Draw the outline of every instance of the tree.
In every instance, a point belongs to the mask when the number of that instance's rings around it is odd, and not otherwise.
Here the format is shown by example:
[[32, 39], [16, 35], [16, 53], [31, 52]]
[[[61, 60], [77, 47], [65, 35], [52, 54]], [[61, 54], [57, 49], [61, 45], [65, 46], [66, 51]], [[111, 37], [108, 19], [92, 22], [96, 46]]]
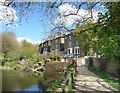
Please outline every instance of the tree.
[[[114, 59], [120, 60], [120, 46], [119, 48], [120, 44], [120, 39], [119, 37], [120, 33], [119, 29], [120, 31], [120, 21], [119, 23], [115, 23], [111, 25], [106, 25], [96, 28], [98, 29], [100, 29], [96, 32], [98, 37], [97, 36], [98, 40], [96, 42], [95, 40], [95, 44], [99, 49], [98, 54], [104, 57], [106, 57]], [[117, 21], [115, 20], [120, 20], [120, 2], [109, 2], [103, 5], [109, 10], [104, 14], [102, 13], [99, 13], [99, 18], [98, 23], [109, 23]]]
[[95, 34], [93, 31], [94, 30], [89, 30], [83, 33], [79, 34], [78, 34], [80, 30], [85, 29], [83, 28], [90, 27], [92, 25], [97, 24], [95, 23], [90, 23], [92, 22], [81, 25], [77, 24], [79, 25], [76, 25], [76, 29], [73, 34], [74, 34], [74, 35], [77, 41], [78, 40], [80, 43], [80, 48], [85, 51], [86, 55], [91, 55], [91, 53], [93, 56], [93, 53], [92, 53], [94, 48], [96, 47], [94, 46], [93, 45], [93, 41], [96, 40], [97, 40], [96, 32]]
[[37, 50], [35, 46], [34, 45], [30, 43], [25, 40], [23, 40], [22, 43], [21, 47], [22, 51], [21, 56], [30, 57], [32, 57], [36, 55], [37, 54]]
[[20, 51], [20, 47], [19, 42], [18, 42], [14, 33], [14, 32], [9, 31], [7, 32], [2, 32], [2, 36], [1, 34], [2, 38], [1, 37], [2, 41], [2, 52], [4, 55], [4, 57], [19, 57], [20, 55], [19, 56]]

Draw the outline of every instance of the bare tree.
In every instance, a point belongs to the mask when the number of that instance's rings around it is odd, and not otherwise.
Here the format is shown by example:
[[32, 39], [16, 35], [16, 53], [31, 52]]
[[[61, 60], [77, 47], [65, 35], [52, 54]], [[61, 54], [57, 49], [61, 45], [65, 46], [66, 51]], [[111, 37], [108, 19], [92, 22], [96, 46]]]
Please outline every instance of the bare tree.
[[[72, 28], [77, 24], [81, 24], [85, 23], [89, 21], [94, 21], [95, 18], [94, 13], [97, 11], [101, 11], [101, 8], [105, 2], [64, 2], [64, 0], [60, 0], [58, 3], [58, 0], [57, 0], [54, 2], [16, 2], [12, 1], [14, 2], [6, 2], [3, 3], [2, 2], [3, 6], [10, 7], [10, 6], [16, 10], [19, 17], [19, 25], [22, 20], [23, 17], [27, 19], [26, 20], [31, 17], [34, 16], [34, 12], [37, 11], [37, 12], [40, 17], [41, 18], [37, 20], [40, 20], [42, 22], [48, 23], [52, 24], [54, 28], [51, 28], [49, 31], [53, 32], [61, 30], [61, 31], [73, 33], [73, 31], [76, 30]], [[108, 23], [105, 23], [97, 24], [91, 27], [81, 30], [79, 34], [86, 31], [90, 29], [92, 29], [99, 26], [110, 25], [120, 22], [120, 20], [116, 20], [116, 21]], [[70, 8], [68, 12], [68, 10], [60, 12], [60, 8], [64, 6], [64, 5], [68, 5], [71, 9], [72, 7], [71, 11]], [[74, 21], [69, 25], [73, 25], [72, 26], [66, 25], [66, 23], [70, 18], [74, 18]], [[85, 14], [86, 15], [81, 15], [82, 10]], [[47, 22], [46, 21], [47, 19]]]

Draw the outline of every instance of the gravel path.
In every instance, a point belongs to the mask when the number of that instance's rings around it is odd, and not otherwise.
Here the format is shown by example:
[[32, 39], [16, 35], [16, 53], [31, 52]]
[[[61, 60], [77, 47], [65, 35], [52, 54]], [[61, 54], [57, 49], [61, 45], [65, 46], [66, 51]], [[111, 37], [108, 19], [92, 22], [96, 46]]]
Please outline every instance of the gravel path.
[[74, 89], [75, 93], [87, 93], [85, 92], [90, 93], [88, 92], [96, 93], [107, 92], [105, 93], [109, 92], [114, 93], [118, 93], [115, 91], [117, 90], [111, 87], [113, 86], [111, 86], [102, 79], [101, 79], [93, 73], [88, 70], [85, 66], [80, 66], [82, 67], [77, 67], [78, 74], [77, 75], [75, 83], [75, 91]]

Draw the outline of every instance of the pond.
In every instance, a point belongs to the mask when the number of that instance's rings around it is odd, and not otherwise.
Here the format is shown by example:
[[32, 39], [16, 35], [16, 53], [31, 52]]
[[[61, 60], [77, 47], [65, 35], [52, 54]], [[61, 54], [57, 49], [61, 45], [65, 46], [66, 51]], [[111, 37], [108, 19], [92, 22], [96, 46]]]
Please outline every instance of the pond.
[[48, 73], [44, 73], [44, 74], [37, 77], [30, 72], [26, 72], [13, 70], [5, 70], [3, 71], [2, 72], [2, 91], [42, 91], [39, 93], [43, 93], [41, 92], [44, 91], [53, 84], [55, 80], [57, 80], [60, 76], [60, 74], [52, 72], [53, 73], [46, 72]]

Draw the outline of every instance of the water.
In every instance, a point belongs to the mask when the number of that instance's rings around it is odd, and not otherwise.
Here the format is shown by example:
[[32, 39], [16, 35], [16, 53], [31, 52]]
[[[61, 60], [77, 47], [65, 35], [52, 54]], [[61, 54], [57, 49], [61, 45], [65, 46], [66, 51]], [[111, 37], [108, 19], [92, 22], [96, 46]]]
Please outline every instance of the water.
[[51, 87], [51, 86], [55, 81], [56, 80], [62, 75], [57, 72], [47, 72], [42, 75], [38, 76], [39, 77], [33, 76], [34, 75], [30, 72], [17, 71], [13, 70], [5, 70], [3, 71], [2, 72], [2, 91], [39, 91], [41, 93], [40, 91], [44, 91], [48, 88]]
[[2, 71], [2, 91], [41, 91], [45, 89], [46, 88], [45, 86], [47, 85], [43, 85], [43, 81], [45, 83], [44, 79], [36, 77], [37, 76], [34, 76], [29, 72], [30, 73], [26, 72], [11, 70], [4, 70], [6, 71]]

